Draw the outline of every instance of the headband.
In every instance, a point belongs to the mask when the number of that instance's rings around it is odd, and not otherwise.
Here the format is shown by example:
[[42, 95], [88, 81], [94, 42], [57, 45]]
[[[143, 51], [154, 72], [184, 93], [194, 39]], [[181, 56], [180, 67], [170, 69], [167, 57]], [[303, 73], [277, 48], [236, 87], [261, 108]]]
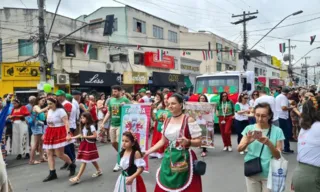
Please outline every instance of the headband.
[[19, 104], [21, 103], [20, 100], [16, 99], [13, 100], [13, 101]]

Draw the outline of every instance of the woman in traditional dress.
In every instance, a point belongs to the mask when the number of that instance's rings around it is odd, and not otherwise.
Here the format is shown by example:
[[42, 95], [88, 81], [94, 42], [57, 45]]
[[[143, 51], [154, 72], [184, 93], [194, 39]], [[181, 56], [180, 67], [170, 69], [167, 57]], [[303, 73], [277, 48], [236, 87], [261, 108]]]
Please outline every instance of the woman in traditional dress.
[[25, 117], [30, 115], [27, 108], [21, 104], [21, 103], [18, 99], [14, 99], [12, 102], [13, 105], [13, 109], [10, 116], [7, 117], [12, 120], [13, 124], [12, 145], [12, 154], [13, 154], [17, 155], [16, 159], [21, 159], [23, 155], [27, 159], [29, 159], [29, 145], [28, 126], [25, 120]]
[[[156, 102], [153, 106], [154, 106], [153, 113], [154, 123], [155, 121], [154, 128], [152, 141], [152, 145], [150, 146], [154, 146], [162, 137], [162, 127], [163, 123], [167, 118], [171, 117], [171, 112], [166, 108], [168, 103], [168, 98], [173, 94], [166, 94], [165, 97], [165, 99], [161, 93], [156, 93], [156, 98], [155, 96]], [[156, 158], [161, 159], [165, 150], [165, 146], [150, 154], [150, 158]]]
[[70, 130], [69, 125], [68, 116], [61, 103], [57, 99], [51, 98], [47, 98], [47, 102], [49, 109], [47, 116], [47, 121], [48, 127], [44, 135], [43, 148], [48, 151], [48, 161], [50, 172], [47, 178], [44, 179], [43, 182], [51, 181], [52, 180], [57, 179], [57, 176], [55, 168], [55, 161], [54, 154], [66, 163], [67, 163], [70, 170], [69, 176], [73, 176], [75, 173], [76, 166], [71, 160], [64, 152], [64, 148], [68, 143], [70, 139]]
[[201, 146], [201, 129], [194, 119], [186, 116], [183, 111], [183, 97], [179, 94], [173, 94], [168, 101], [168, 108], [172, 114], [172, 117], [167, 119], [164, 123], [162, 131], [163, 133], [162, 139], [154, 146], [147, 151], [145, 155], [148, 155], [169, 143], [163, 157], [161, 165], [156, 174], [156, 183], [155, 192], [179, 191], [188, 192], [202, 192], [202, 184], [200, 175], [194, 173], [192, 165], [197, 158], [194, 152], [189, 147], [197, 147]]

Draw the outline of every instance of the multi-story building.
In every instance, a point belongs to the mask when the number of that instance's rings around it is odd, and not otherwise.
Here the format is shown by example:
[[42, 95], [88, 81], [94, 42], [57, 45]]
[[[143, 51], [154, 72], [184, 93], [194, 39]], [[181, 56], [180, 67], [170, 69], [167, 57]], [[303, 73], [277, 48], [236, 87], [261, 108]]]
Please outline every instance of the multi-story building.
[[[136, 91], [142, 87], [148, 86], [154, 90], [164, 87], [178, 88], [185, 86], [184, 80], [184, 76], [180, 74], [179, 61], [180, 53], [179, 48], [180, 40], [179, 25], [170, 22], [129, 6], [121, 7], [102, 7], [90, 14], [81, 16], [77, 19], [88, 22], [105, 19], [107, 15], [114, 15], [115, 20], [114, 25], [114, 30], [112, 35], [108, 37], [108, 41], [115, 46], [110, 46], [110, 56], [109, 60], [115, 73], [123, 73], [123, 87], [128, 91]], [[164, 55], [159, 61], [158, 57], [157, 51], [161, 52], [159, 56]]]
[[[38, 17], [38, 9], [4, 8], [0, 10], [0, 56], [1, 70], [0, 93], [1, 96], [6, 93], [13, 92], [28, 93], [37, 90], [37, 86], [40, 81], [40, 74], [44, 69], [39, 67], [39, 60], [38, 56], [39, 48], [38, 44], [39, 36], [38, 28], [39, 24]], [[103, 31], [101, 28], [95, 29], [87, 27], [60, 41], [60, 43], [52, 49], [52, 44], [63, 36], [72, 32], [86, 24], [85, 22], [69, 18], [61, 15], [57, 15], [49, 37], [47, 40], [47, 44], [46, 48], [48, 57], [48, 64], [53, 64], [53, 74], [59, 74], [54, 77], [56, 88], [62, 88], [69, 89], [70, 85], [78, 86], [81, 79], [79, 71], [85, 71], [106, 72], [108, 65], [107, 61], [109, 56], [107, 47], [103, 43], [107, 43], [107, 39], [102, 35]], [[54, 17], [54, 13], [45, 12], [44, 23], [45, 21], [45, 31], [47, 35]], [[84, 53], [84, 47], [90, 43], [91, 48], [88, 54]]]

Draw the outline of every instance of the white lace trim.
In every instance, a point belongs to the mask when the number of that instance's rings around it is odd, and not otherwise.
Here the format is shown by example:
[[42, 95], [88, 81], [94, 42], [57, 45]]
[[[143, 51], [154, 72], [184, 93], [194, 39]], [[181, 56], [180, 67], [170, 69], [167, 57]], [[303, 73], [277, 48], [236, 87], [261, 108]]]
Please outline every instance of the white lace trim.
[[153, 157], [160, 159], [163, 158], [164, 154], [162, 153], [155, 152], [153, 153], [152, 153], [148, 156]]
[[146, 167], [146, 161], [145, 163], [144, 159], [140, 158], [139, 159], [135, 159], [134, 162], [134, 163], [138, 168], [141, 167]]
[[77, 159], [75, 160], [77, 161], [85, 163], [89, 163], [96, 162], [100, 159], [98, 158], [91, 160]]
[[70, 143], [66, 142], [63, 142], [61, 143], [60, 143], [52, 145], [48, 144], [50, 145], [44, 144], [43, 145], [43, 149], [57, 149], [63, 147], [64, 147]]
[[189, 169], [190, 173], [189, 174], [189, 179], [185, 185], [183, 187], [176, 189], [173, 190], [173, 189], [166, 188], [166, 187], [162, 185], [159, 179], [159, 175], [161, 167], [161, 165], [158, 169], [156, 175], [156, 181], [158, 185], [162, 190], [170, 192], [179, 192], [183, 191], [189, 187], [192, 181], [193, 177], [193, 159], [190, 148], [189, 151], [189, 156], [190, 162], [189, 167], [190, 165]]

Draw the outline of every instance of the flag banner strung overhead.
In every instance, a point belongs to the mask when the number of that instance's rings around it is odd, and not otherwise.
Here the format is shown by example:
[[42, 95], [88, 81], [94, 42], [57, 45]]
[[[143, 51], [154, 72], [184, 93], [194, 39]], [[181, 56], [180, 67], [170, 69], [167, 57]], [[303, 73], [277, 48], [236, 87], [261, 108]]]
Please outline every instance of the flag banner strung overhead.
[[203, 60], [208, 60], [213, 59], [213, 51], [202, 51], [203, 56]]
[[140, 50], [141, 46], [139, 45], [137, 45], [137, 50]]
[[286, 47], [285, 43], [281, 43], [280, 45], [279, 43], [279, 49], [281, 53], [284, 53], [286, 51]]
[[202, 102], [186, 102], [185, 109], [187, 115], [195, 119], [196, 121], [199, 125], [202, 131], [201, 141], [202, 143], [201, 147], [212, 148], [214, 148], [214, 119], [213, 119], [215, 108], [215, 104], [206, 103]]
[[[145, 104], [126, 104], [121, 107], [121, 119], [120, 134], [118, 139], [119, 147], [119, 152], [122, 145], [122, 134], [126, 131], [131, 131], [135, 136], [140, 146], [142, 154], [148, 150], [149, 144], [149, 140], [148, 142], [149, 136], [150, 125], [151, 113], [151, 105]], [[148, 158], [143, 159], [146, 161], [146, 166], [145, 171], [149, 171]]]
[[158, 61], [163, 61], [164, 53], [165, 52], [161, 49], [158, 49], [157, 52], [157, 57]]
[[84, 47], [84, 52], [87, 56], [88, 55], [91, 48], [92, 47], [91, 44], [85, 44]]
[[310, 36], [310, 41], [311, 39], [310, 44], [311, 46], [315, 40], [316, 36], [317, 35], [312, 35], [314, 36]]

